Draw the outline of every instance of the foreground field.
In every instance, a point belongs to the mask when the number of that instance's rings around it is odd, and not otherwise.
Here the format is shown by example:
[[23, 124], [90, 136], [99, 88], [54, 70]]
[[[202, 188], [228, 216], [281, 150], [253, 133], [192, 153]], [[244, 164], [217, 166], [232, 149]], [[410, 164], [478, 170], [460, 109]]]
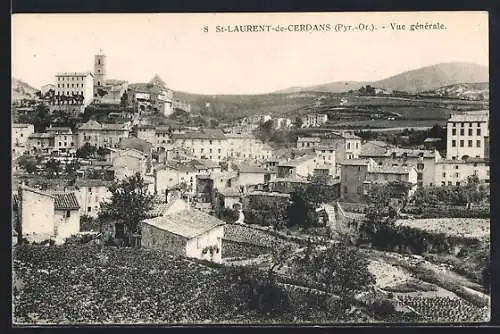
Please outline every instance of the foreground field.
[[410, 227], [423, 230], [434, 233], [442, 233], [453, 236], [485, 239], [489, 238], [490, 232], [490, 219], [456, 218], [439, 218], [437, 219], [405, 219], [396, 221], [396, 224]]
[[220, 271], [184, 259], [170, 257], [160, 253], [129, 249], [105, 249], [102, 254], [98, 248], [86, 247], [29, 247], [17, 247], [14, 256], [15, 288], [13, 303], [14, 324], [49, 323], [55, 324], [74, 323], [163, 323], [216, 322], [233, 318], [246, 312], [224, 301], [227, 295], [220, 286], [224, 286], [229, 292], [231, 285]]

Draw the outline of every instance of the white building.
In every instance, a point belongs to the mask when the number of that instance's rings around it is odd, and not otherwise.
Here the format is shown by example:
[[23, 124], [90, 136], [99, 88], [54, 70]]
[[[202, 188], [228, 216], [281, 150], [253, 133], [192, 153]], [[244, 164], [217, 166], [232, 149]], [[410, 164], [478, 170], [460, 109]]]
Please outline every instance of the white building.
[[466, 184], [468, 176], [477, 175], [480, 181], [480, 182], [489, 183], [490, 181], [490, 168], [489, 163], [487, 160], [480, 158], [470, 158], [465, 160], [452, 160], [444, 159], [437, 162], [435, 170], [435, 185], [439, 185], [443, 186], [448, 185], [455, 185]]
[[489, 158], [489, 111], [481, 111], [479, 112], [472, 112], [461, 114], [452, 114], [447, 123], [447, 152], [446, 156], [447, 160], [460, 159], [464, 157], [483, 158]]
[[111, 192], [109, 192], [108, 188], [111, 184], [111, 181], [106, 181], [99, 179], [78, 179], [75, 183], [75, 194], [77, 197], [78, 202], [80, 206], [80, 214], [85, 215], [96, 218], [100, 209], [100, 204], [111, 199]]
[[85, 106], [89, 105], [93, 101], [94, 95], [94, 77], [92, 73], [88, 72], [66, 72], [56, 74], [56, 95], [61, 96], [69, 97], [76, 96], [83, 96], [83, 100], [82, 104]]

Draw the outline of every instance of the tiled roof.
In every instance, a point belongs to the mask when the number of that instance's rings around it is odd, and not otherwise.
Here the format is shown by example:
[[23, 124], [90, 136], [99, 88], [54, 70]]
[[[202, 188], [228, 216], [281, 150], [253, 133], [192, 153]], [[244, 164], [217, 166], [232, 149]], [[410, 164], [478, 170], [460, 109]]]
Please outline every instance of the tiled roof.
[[155, 126], [151, 124], [138, 124], [137, 127], [139, 129], [155, 129]]
[[70, 193], [55, 194], [55, 205], [54, 203], [55, 210], [78, 210], [80, 207], [76, 198], [75, 193], [72, 192]]
[[157, 203], [159, 204], [155, 204], [153, 208], [146, 213], [146, 216], [149, 218], [153, 218], [161, 216], [164, 214], [170, 205], [166, 203]]
[[372, 173], [391, 174], [408, 174], [411, 168], [399, 166], [375, 166], [370, 170], [369, 169], [368, 173]]
[[54, 138], [54, 134], [52, 133], [34, 133], [28, 136], [28, 138], [29, 138], [38, 139], [36, 138], [42, 139], [46, 139]]
[[12, 128], [24, 128], [28, 127], [33, 126], [32, 124], [18, 123], [12, 123]]
[[224, 139], [226, 138], [224, 134], [221, 130], [217, 129], [205, 129], [199, 132], [193, 132], [181, 134], [176, 134], [172, 135], [172, 139], [209, 139], [207, 140], [213, 139], [217, 140], [220, 139]]
[[101, 124], [94, 120], [90, 120], [86, 123], [85, 123], [79, 127], [79, 130], [106, 130], [119, 131], [126, 130], [128, 129], [128, 125], [124, 123], [125, 124], [119, 124], [111, 123]]
[[243, 166], [239, 166], [238, 169], [240, 173], [265, 173], [267, 172], [266, 169], [265, 169], [261, 167], [245, 165], [241, 165]]
[[212, 160], [206, 159], [200, 159], [196, 161], [198, 162], [207, 168], [220, 168], [221, 166], [216, 162]]
[[50, 127], [45, 130], [49, 133], [64, 134], [72, 134], [72, 131], [70, 127]]
[[442, 140], [441, 138], [426, 138], [424, 141], [424, 143], [434, 142], [438, 142]]
[[248, 193], [247, 196], [268, 196], [277, 197], [290, 198], [290, 194], [285, 193], [273, 192], [258, 191], [255, 191]]
[[370, 160], [368, 159], [347, 159], [342, 162], [341, 165], [352, 165], [357, 166], [364, 165], [368, 165], [370, 164]]
[[489, 111], [487, 110], [485, 111], [480, 111], [470, 112], [462, 114], [452, 114], [448, 122], [488, 122], [489, 118]]
[[436, 164], [457, 164], [455, 165], [462, 164], [481, 163], [489, 164], [489, 159], [481, 158], [470, 157], [470, 158], [463, 160], [464, 159], [451, 160], [443, 159], [436, 162]]
[[124, 149], [134, 149], [148, 155], [151, 153], [152, 145], [152, 144], [147, 141], [140, 139], [136, 137], [130, 137], [122, 140], [119, 144], [119, 148]]
[[215, 217], [195, 209], [186, 209], [181, 211], [150, 219], [144, 220], [144, 223], [183, 237], [190, 239], [211, 230], [216, 227], [225, 225], [225, 223]]
[[280, 167], [295, 167], [303, 163], [315, 158], [315, 156], [313, 155], [306, 155], [289, 161], [283, 162], [278, 165]]

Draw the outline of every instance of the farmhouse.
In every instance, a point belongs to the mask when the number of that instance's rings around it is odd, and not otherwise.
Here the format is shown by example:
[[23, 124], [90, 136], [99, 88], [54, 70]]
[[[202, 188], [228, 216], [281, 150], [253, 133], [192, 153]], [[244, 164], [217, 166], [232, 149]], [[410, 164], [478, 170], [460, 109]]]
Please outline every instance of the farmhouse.
[[184, 209], [174, 212], [170, 212], [163, 216], [144, 220], [141, 225], [141, 247], [149, 249], [156, 249], [163, 250], [178, 255], [217, 262], [221, 262], [222, 244], [222, 239], [224, 236], [224, 222], [210, 215], [195, 209], [190, 208], [186, 205]]
[[20, 185], [17, 196], [14, 196], [14, 211], [16, 211], [19, 221], [19, 226], [23, 237], [33, 241], [42, 241], [51, 239], [58, 243], [63, 243], [64, 239], [79, 232], [80, 228], [80, 215], [79, 211], [80, 207], [74, 193], [62, 193], [50, 194], [31, 188]]

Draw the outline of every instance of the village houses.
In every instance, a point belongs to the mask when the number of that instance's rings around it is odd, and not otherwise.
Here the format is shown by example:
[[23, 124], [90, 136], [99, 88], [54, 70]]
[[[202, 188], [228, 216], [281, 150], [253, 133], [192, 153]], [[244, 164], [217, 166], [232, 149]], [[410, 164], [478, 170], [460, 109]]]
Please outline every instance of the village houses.
[[393, 166], [412, 167], [416, 169], [417, 173], [418, 186], [430, 186], [440, 184], [435, 182], [436, 164], [441, 160], [441, 156], [437, 150], [424, 150], [395, 148], [381, 148], [383, 149], [361, 152], [360, 157], [362, 159], [372, 158], [380, 166]]
[[400, 185], [405, 191], [405, 196], [411, 196], [416, 189], [417, 185], [417, 172], [413, 167], [391, 166], [379, 166], [373, 159], [349, 159], [342, 162], [341, 181], [341, 200], [348, 202], [365, 202], [372, 184], [389, 184]]
[[29, 136], [34, 133], [34, 126], [31, 124], [12, 123], [11, 137], [12, 155], [15, 157], [21, 155], [28, 150], [28, 144]]

